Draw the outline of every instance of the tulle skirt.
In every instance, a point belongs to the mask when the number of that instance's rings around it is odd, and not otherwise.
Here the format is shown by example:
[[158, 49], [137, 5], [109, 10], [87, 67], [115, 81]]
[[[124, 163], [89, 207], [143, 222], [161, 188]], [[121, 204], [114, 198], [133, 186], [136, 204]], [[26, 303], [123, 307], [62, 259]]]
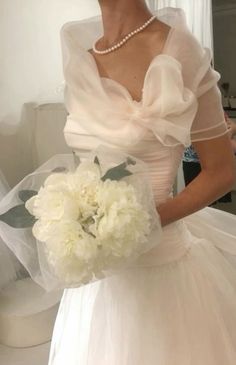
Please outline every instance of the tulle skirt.
[[[135, 267], [124, 270], [118, 275], [112, 276], [76, 289], [65, 289], [62, 298], [54, 329], [50, 354], [49, 365], [207, 365], [234, 365], [236, 361], [236, 216], [208, 207], [181, 220], [188, 235], [188, 244], [185, 253], [171, 261], [158, 262], [146, 267]], [[173, 235], [168, 238], [174, 242], [179, 238]]]

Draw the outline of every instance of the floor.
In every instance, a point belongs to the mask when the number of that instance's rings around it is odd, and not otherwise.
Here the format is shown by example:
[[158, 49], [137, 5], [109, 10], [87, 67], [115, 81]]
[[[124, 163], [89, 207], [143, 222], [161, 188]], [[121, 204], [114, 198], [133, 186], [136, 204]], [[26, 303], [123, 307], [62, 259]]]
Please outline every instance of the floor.
[[47, 365], [48, 363], [48, 359], [51, 341], [47, 343], [42, 345], [29, 348], [20, 349], [12, 348], [0, 345], [0, 364], [3, 365]]
[[233, 214], [236, 215], [236, 191], [232, 191], [231, 195], [232, 199], [232, 202], [230, 203], [217, 203], [214, 207], [214, 208], [222, 210]]

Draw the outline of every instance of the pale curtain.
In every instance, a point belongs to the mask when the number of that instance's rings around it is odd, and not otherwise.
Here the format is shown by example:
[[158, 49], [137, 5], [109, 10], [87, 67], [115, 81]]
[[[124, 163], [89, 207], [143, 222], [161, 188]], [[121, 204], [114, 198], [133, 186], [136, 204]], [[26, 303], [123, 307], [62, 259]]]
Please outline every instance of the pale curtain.
[[209, 47], [213, 54], [213, 43], [212, 20], [212, 0], [147, 0], [148, 5], [149, 5], [151, 10], [155, 10], [160, 9], [166, 7], [173, 7], [182, 8], [185, 12], [187, 20], [188, 25], [190, 29], [204, 47]]

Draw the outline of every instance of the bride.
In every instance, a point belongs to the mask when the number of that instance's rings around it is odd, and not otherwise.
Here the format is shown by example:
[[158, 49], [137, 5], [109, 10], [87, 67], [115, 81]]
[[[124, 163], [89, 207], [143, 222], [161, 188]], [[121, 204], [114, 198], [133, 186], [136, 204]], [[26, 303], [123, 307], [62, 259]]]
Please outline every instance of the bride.
[[[65, 289], [55, 323], [48, 365], [235, 365], [236, 354], [236, 216], [206, 206], [232, 189], [235, 180], [233, 156], [217, 83], [220, 75], [211, 68], [211, 55], [208, 49], [203, 49], [187, 27], [182, 9], [166, 8], [151, 14], [144, 0], [99, 0], [102, 15], [82, 21], [69, 22], [62, 27], [61, 36], [64, 74], [66, 83], [65, 100], [68, 115], [64, 133], [67, 143], [80, 158], [82, 149], [85, 154], [101, 144], [120, 150], [146, 162], [162, 232], [161, 242], [149, 251], [139, 257], [132, 266], [121, 271], [117, 274], [77, 288]], [[173, 197], [172, 189], [185, 147], [192, 145], [199, 155], [202, 171], [182, 192]], [[31, 269], [35, 263], [32, 257], [27, 256], [27, 263]], [[0, 225], [0, 236], [5, 228]]]
[[[61, 33], [65, 77], [66, 81], [65, 101], [69, 114], [64, 132], [67, 143], [76, 151], [80, 148], [91, 149], [100, 143], [116, 146], [144, 160], [150, 166], [150, 177], [163, 231], [162, 243], [143, 256], [135, 267], [120, 274], [76, 289], [65, 289], [55, 325], [50, 354], [49, 365], [158, 365], [234, 365], [236, 357], [236, 232], [235, 228], [236, 218], [232, 215], [206, 206], [231, 189], [235, 179], [233, 155], [225, 122], [217, 83], [220, 75], [210, 67], [211, 56], [208, 50], [203, 50], [187, 28], [183, 13], [180, 9], [166, 8], [151, 14], [143, 0], [99, 0], [102, 16], [82, 21], [68, 23], [63, 26]], [[172, 196], [171, 191], [184, 148], [192, 143], [200, 158], [202, 170], [196, 179], [176, 196]]]

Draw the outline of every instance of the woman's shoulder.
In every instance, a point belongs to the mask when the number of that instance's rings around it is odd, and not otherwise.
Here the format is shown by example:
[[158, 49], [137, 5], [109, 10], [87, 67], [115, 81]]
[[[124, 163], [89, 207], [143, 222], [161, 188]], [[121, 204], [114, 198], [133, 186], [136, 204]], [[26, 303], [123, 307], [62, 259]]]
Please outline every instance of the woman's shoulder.
[[183, 79], [184, 85], [189, 89], [196, 93], [199, 85], [207, 73], [211, 79], [216, 79], [218, 76], [211, 71], [211, 66], [212, 54], [210, 50], [202, 46], [197, 38], [191, 33], [190, 29], [186, 26], [182, 26], [173, 29], [172, 33], [167, 46], [165, 50], [165, 53], [175, 59], [179, 64], [181, 68], [181, 72]]
[[102, 33], [102, 25], [101, 21], [100, 16], [95, 16], [88, 19], [70, 21], [63, 24], [60, 30], [60, 37], [63, 45], [72, 50], [76, 49], [77, 50], [86, 50], [92, 46], [94, 40]]
[[182, 72], [185, 80], [188, 80], [188, 82], [192, 82], [194, 78], [197, 78], [204, 74], [211, 64], [212, 54], [210, 50], [202, 46], [197, 38], [193, 35], [186, 25], [185, 27], [175, 28], [168, 43], [168, 45], [166, 49], [166, 53], [174, 58], [181, 64], [182, 68]]
[[191, 59], [196, 57], [198, 58], [203, 56], [205, 52], [206, 48], [205, 48], [201, 45], [199, 41], [186, 26], [181, 27], [183, 28], [177, 28], [173, 29], [171, 38], [169, 42], [168, 49], [168, 51], [174, 53], [179, 56], [182, 56], [182, 58], [186, 58]]

